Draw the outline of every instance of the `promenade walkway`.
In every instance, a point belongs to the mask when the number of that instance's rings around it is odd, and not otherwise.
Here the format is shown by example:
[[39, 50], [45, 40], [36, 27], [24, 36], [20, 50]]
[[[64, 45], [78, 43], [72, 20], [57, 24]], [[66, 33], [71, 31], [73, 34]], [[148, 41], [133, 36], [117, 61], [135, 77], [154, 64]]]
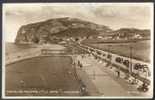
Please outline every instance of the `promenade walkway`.
[[93, 56], [84, 55], [84, 57], [80, 56], [77, 56], [76, 60], [81, 62], [83, 66], [81, 69], [83, 71], [89, 76], [89, 78], [94, 86], [98, 92], [99, 95], [107, 97], [120, 97], [118, 96], [125, 97], [131, 97], [135, 96], [138, 97], [142, 96], [145, 97], [149, 97], [152, 95], [148, 93], [142, 93], [138, 92], [135, 85], [133, 85], [129, 84], [126, 80], [122, 78], [118, 78], [115, 74], [114, 69], [111, 69], [104, 66], [106, 66], [106, 62], [102, 62], [97, 60], [95, 60]]

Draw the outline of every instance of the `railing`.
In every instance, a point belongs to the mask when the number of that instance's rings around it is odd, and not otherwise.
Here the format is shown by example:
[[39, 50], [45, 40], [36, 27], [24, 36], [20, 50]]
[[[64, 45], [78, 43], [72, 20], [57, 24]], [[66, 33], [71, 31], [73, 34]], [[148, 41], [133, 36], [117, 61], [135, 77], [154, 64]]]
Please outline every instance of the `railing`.
[[46, 49], [41, 49], [41, 54], [44, 55], [57, 54], [62, 53], [60, 54], [65, 53], [65, 50], [58, 50]]
[[[82, 44], [78, 44], [79, 46], [79, 48], [83, 49], [90, 53], [96, 57], [102, 60], [104, 60], [111, 63], [112, 64], [117, 68], [118, 68], [123, 72], [129, 74], [135, 78], [140, 80], [140, 81], [144, 82], [148, 84], [150, 84], [150, 79], [151, 75], [150, 70], [151, 65], [148, 63], [134, 59], [133, 58], [131, 63], [130, 60], [132, 58], [125, 57], [115, 54], [110, 53], [102, 50], [87, 46]], [[118, 61], [118, 59], [119, 57], [120, 58], [119, 60], [121, 61]], [[131, 72], [130, 70], [131, 67]]]

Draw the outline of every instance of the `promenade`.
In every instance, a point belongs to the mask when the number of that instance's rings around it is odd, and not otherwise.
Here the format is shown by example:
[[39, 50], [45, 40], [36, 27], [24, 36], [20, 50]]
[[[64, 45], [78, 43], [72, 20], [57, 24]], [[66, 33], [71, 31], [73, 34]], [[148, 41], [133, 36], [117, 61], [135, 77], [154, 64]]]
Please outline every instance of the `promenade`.
[[[126, 80], [122, 77], [126, 77], [125, 76], [122, 72], [120, 78], [118, 78], [116, 74], [115, 69], [112, 65], [108, 67], [106, 67], [106, 62], [100, 61], [93, 58], [95, 57], [86, 55], [82, 56], [80, 55], [76, 57], [76, 61], [80, 61], [80, 62], [83, 66], [82, 68], [78, 68], [76, 69], [81, 70], [81, 72], [85, 72], [89, 79], [86, 80], [89, 80], [89, 83], [87, 82], [86, 84], [90, 87], [90, 85], [88, 84], [92, 84], [91, 86], [93, 86], [96, 92], [93, 92], [94, 93], [98, 93], [98, 95], [108, 97], [120, 97], [118, 96], [125, 97], [131, 97], [135, 96], [138, 97], [142, 96], [145, 97], [149, 97], [152, 95], [149, 92], [145, 93], [139, 92], [137, 91], [137, 87], [136, 85], [132, 85]], [[92, 90], [88, 88], [89, 90], [89, 91], [94, 91]], [[91, 96], [92, 92], [90, 94]], [[80, 71], [79, 72], [80, 75]]]

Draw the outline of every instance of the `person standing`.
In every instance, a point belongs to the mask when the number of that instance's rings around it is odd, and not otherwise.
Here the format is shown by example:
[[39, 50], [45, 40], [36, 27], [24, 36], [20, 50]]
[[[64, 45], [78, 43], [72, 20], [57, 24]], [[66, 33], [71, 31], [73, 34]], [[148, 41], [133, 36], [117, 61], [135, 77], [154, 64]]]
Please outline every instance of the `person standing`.
[[118, 68], [116, 68], [116, 71], [117, 77], [120, 77], [120, 69]]

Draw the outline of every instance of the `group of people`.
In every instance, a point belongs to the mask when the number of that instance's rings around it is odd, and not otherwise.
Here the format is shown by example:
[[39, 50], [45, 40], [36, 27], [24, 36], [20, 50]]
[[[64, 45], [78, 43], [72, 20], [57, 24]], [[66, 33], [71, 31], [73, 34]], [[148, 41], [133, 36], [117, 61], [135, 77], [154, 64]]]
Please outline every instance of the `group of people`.
[[[81, 55], [77, 57], [76, 62], [75, 64], [77, 64], [75, 65], [82, 69], [83, 68], [82, 59], [87, 56], [93, 56], [90, 54], [86, 54], [88, 55]], [[140, 85], [137, 89], [140, 91], [144, 91], [144, 92], [148, 91], [148, 85], [147, 84], [143, 82], [142, 85]], [[116, 75], [118, 78], [121, 77], [121, 71], [119, 67], [115, 69]], [[129, 80], [129, 83], [132, 84], [137, 84], [138, 83], [137, 79], [132, 79], [130, 80], [128, 76], [127, 80]], [[97, 59], [97, 60], [101, 61], [98, 59]], [[82, 87], [81, 90], [83, 89]], [[107, 62], [107, 64], [108, 64], [108, 63]], [[127, 77], [127, 74], [126, 75]]]

